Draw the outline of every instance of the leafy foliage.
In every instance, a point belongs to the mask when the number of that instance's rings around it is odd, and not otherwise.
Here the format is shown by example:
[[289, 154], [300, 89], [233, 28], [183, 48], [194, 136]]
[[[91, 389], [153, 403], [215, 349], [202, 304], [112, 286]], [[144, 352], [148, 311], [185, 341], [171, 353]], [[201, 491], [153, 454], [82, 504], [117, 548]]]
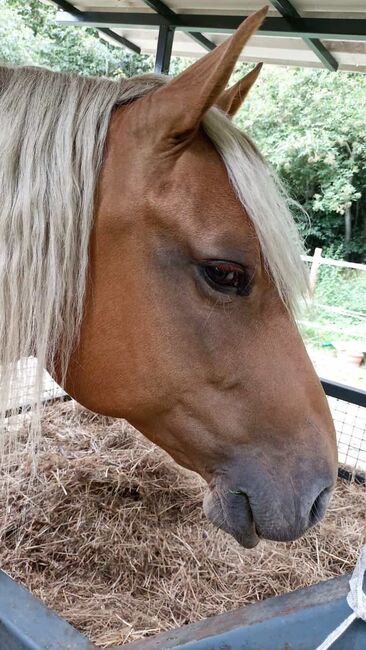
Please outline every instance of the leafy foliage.
[[11, 63], [17, 65], [21, 65], [39, 63], [38, 50], [38, 46], [32, 29], [28, 27], [22, 18], [18, 13], [13, 11], [5, 4], [4, 0], [0, 0], [0, 63]]
[[[245, 104], [238, 118], [239, 124], [249, 132], [280, 175], [291, 194], [305, 209], [311, 217], [310, 228], [306, 218], [300, 214], [300, 226], [307, 235], [307, 242], [310, 249], [320, 246], [327, 250], [331, 246], [342, 246], [343, 254], [357, 261], [363, 261], [366, 254], [366, 79], [365, 75], [340, 72], [336, 74], [325, 71], [285, 68], [269, 68], [262, 73], [262, 77]], [[345, 222], [349, 218], [351, 235], [348, 241], [345, 232]]]
[[124, 48], [114, 46], [100, 37], [97, 30], [83, 27], [74, 28], [58, 25], [55, 20], [56, 9], [37, 0], [0, 0], [0, 62], [11, 64], [27, 64], [44, 65], [58, 71], [73, 71], [91, 75], [120, 76], [118, 75], [131, 76], [152, 70], [152, 58], [145, 55], [140, 56], [130, 53]]
[[340, 268], [322, 265], [319, 271], [319, 275], [316, 286], [315, 299], [317, 303], [339, 307], [345, 310], [354, 311], [362, 314], [366, 317], [366, 301], [362, 301], [361, 297], [366, 295], [366, 273], [354, 269]]

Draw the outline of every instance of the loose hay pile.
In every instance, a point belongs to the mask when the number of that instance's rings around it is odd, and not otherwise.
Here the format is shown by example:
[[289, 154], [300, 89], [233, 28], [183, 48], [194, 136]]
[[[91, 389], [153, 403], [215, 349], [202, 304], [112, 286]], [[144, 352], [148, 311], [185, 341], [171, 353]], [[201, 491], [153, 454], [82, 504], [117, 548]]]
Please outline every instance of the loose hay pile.
[[147, 441], [124, 422], [95, 416], [67, 402], [45, 409], [43, 419], [43, 437], [39, 454], [39, 476], [29, 488], [31, 462], [24, 442], [21, 465], [11, 458], [10, 505], [7, 515], [1, 505], [1, 567], [99, 645], [105, 647], [136, 639], [326, 579], [352, 570], [361, 545], [365, 520], [365, 490], [359, 486], [340, 484], [326, 520], [301, 540], [289, 544], [262, 543], [254, 550], [242, 550], [233, 539], [211, 527], [202, 514], [201, 503], [204, 485], [198, 477], [179, 468], [161, 451]]

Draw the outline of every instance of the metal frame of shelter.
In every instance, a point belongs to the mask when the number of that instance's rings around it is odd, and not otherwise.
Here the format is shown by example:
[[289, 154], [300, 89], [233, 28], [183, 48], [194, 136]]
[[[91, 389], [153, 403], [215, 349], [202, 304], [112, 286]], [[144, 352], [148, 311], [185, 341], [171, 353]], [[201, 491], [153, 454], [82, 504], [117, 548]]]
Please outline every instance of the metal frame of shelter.
[[[142, 52], [139, 46], [116, 33], [112, 28], [133, 27], [154, 28], [159, 30], [155, 64], [156, 72], [168, 73], [175, 30], [180, 30], [186, 33], [206, 50], [213, 50], [216, 44], [200, 32], [233, 32], [246, 17], [241, 15], [177, 14], [161, 0], [141, 0], [153, 12], [145, 13], [98, 11], [82, 11], [67, 0], [52, 0], [62, 11], [57, 17], [59, 22], [70, 25], [93, 26], [112, 39], [136, 53]], [[272, 7], [276, 9], [281, 17], [267, 17], [257, 34], [264, 36], [301, 37], [316, 55], [326, 69], [337, 71], [338, 63], [332, 54], [320, 40], [366, 40], [366, 19], [314, 18], [302, 17], [289, 0], [269, 0]]]

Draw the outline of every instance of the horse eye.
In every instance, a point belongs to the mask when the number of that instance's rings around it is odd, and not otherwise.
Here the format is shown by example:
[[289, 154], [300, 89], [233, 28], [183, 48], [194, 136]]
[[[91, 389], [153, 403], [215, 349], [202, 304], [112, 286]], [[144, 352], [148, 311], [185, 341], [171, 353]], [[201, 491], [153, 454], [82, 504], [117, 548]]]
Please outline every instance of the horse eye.
[[249, 295], [251, 282], [247, 272], [241, 265], [235, 263], [222, 261], [210, 261], [201, 265], [202, 274], [206, 282], [215, 290], [226, 293], [234, 293], [237, 295]]

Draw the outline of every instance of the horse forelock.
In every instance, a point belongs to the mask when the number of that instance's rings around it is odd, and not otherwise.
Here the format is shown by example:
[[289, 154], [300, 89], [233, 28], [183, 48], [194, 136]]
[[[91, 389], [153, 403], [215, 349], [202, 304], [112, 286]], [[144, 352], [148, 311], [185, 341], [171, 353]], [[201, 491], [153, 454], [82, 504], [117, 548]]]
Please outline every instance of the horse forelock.
[[303, 244], [290, 209], [296, 203], [290, 199], [285, 189], [271, 167], [267, 164], [250, 138], [237, 128], [229, 118], [219, 109], [211, 108], [206, 114], [203, 121], [204, 129], [224, 161], [232, 186], [253, 224], [258, 237], [265, 265], [274, 282], [283, 301], [293, 315], [297, 313], [301, 299], [306, 298], [308, 287], [307, 273], [301, 258], [303, 251]]
[[[27, 394], [27, 401], [37, 408], [40, 400], [44, 367], [52, 370], [57, 356], [58, 376], [65, 376], [70, 355], [77, 341], [82, 317], [87, 275], [89, 242], [93, 219], [95, 190], [103, 158], [105, 143], [111, 115], [114, 108], [131, 102], [161, 87], [168, 78], [152, 75], [115, 81], [64, 73], [56, 73], [40, 68], [0, 68], [0, 193], [1, 197], [0, 212], [0, 421], [5, 422], [6, 411], [11, 401], [10, 393], [17, 371], [15, 360], [32, 356], [37, 356], [38, 368], [32, 395]], [[305, 291], [305, 276], [300, 259], [301, 245], [291, 216], [273, 175], [250, 140], [218, 109], [209, 109], [203, 121], [203, 127], [224, 161], [234, 189], [253, 223], [259, 239], [265, 261], [284, 301], [291, 309], [295, 307], [297, 296]]]

